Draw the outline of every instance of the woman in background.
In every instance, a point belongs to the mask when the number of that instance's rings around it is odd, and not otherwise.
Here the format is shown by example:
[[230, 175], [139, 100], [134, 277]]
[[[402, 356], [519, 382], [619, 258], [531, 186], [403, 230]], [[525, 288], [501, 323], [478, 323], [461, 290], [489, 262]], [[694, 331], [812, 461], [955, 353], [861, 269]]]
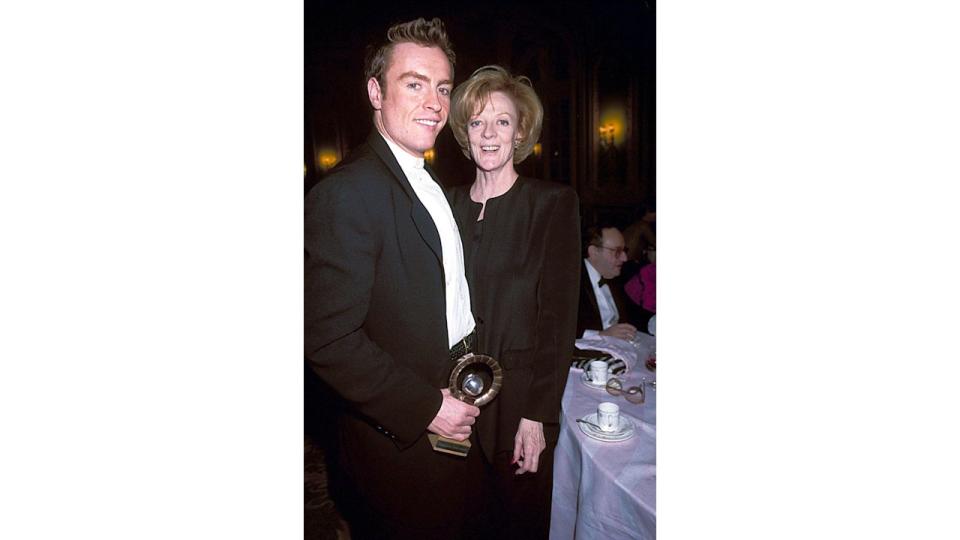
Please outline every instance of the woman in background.
[[623, 265], [620, 278], [626, 282], [633, 278], [637, 273], [647, 262], [646, 252], [648, 248], [655, 246], [656, 242], [656, 212], [653, 206], [645, 203], [641, 206], [638, 214], [640, 218], [623, 230], [625, 245], [628, 250], [628, 261]]
[[638, 328], [647, 329], [649, 321], [656, 313], [656, 250], [654, 245], [649, 245], [644, 251], [644, 256], [649, 260], [649, 264], [642, 266], [636, 274], [625, 283], [624, 290], [630, 300], [639, 307], [637, 318]]
[[453, 188], [450, 202], [459, 225], [465, 253], [466, 270], [477, 327], [478, 351], [496, 358], [504, 368], [503, 385], [497, 398], [483, 408], [475, 426], [493, 488], [491, 502], [500, 538], [548, 538], [552, 481], [553, 453], [559, 434], [560, 405], [574, 348], [580, 266], [579, 202], [575, 191], [564, 185], [520, 176], [513, 167], [530, 155], [539, 138], [544, 110], [527, 77], [514, 77], [499, 65], [480, 68], [453, 92], [450, 121], [455, 136], [465, 155], [477, 165], [473, 184]]

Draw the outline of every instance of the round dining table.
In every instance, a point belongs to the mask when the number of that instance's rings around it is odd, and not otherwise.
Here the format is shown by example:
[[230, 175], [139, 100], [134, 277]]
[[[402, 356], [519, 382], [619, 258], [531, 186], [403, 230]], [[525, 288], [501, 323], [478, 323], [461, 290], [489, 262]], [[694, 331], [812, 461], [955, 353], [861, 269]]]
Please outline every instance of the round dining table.
[[[631, 403], [623, 395], [613, 396], [604, 388], [592, 387], [582, 381], [583, 371], [574, 367], [570, 369], [563, 398], [560, 435], [555, 455], [550, 538], [554, 540], [623, 539], [654, 539], [656, 535], [656, 402], [655, 373], [645, 366], [645, 361], [655, 354], [655, 336], [640, 333], [633, 343], [605, 336], [577, 341], [577, 348], [603, 351], [626, 362], [626, 372], [615, 376], [622, 380], [624, 387], [643, 385], [646, 389], [644, 404]], [[618, 404], [621, 415], [627, 415], [634, 423], [634, 434], [626, 440], [611, 442], [598, 440], [585, 434], [576, 420], [596, 412], [599, 404], [605, 401]]]

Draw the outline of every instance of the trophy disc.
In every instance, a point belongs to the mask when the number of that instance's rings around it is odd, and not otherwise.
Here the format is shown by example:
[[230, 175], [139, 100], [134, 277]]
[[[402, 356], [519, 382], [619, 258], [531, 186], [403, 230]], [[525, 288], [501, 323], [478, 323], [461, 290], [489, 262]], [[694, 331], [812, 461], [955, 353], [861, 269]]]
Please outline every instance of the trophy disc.
[[502, 385], [502, 369], [498, 362], [490, 356], [469, 353], [458, 360], [449, 378], [449, 390], [454, 397], [460, 400], [477, 406], [481, 406], [491, 401], [499, 391]]

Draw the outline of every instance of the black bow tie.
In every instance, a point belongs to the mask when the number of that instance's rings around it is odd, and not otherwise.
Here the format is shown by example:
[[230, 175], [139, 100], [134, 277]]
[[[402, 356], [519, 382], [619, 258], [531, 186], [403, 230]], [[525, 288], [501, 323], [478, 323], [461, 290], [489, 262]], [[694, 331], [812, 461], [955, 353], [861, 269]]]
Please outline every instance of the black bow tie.
[[598, 287], [602, 287], [606, 284], [610, 283], [613, 281], [606, 278], [601, 277], [598, 281]]

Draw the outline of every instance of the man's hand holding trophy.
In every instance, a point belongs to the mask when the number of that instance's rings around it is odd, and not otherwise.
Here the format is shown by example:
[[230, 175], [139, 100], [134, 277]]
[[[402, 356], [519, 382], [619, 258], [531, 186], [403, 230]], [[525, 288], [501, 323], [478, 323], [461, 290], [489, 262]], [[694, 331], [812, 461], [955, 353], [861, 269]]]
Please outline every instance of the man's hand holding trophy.
[[479, 413], [478, 407], [490, 402], [498, 393], [502, 385], [502, 369], [498, 362], [490, 356], [468, 353], [457, 361], [450, 375], [448, 388], [442, 390], [443, 402], [437, 416], [428, 428], [428, 437], [434, 450], [463, 457], [467, 455], [471, 446], [468, 439], [473, 425]]

